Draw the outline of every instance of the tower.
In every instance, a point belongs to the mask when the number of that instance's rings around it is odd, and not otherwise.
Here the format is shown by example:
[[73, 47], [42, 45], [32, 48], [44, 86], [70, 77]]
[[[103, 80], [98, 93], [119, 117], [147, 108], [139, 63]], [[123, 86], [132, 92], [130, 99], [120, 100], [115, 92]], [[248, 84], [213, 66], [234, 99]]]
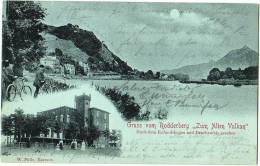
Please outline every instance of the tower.
[[83, 115], [84, 119], [84, 127], [88, 127], [89, 126], [90, 118], [90, 113], [89, 109], [90, 107], [91, 95], [89, 95], [89, 96], [84, 93], [82, 94], [84, 95], [76, 96], [75, 97], [76, 110], [80, 112]]

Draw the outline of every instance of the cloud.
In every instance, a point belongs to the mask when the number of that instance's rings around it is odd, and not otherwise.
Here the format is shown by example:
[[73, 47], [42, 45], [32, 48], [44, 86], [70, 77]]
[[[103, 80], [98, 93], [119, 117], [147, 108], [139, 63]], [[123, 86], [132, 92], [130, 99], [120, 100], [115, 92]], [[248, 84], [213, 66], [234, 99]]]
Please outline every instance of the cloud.
[[194, 34], [199, 34], [201, 35], [206, 34], [221, 35], [221, 36], [226, 33], [226, 27], [225, 27], [217, 20], [207, 15], [206, 17], [203, 13], [202, 13], [185, 10], [174, 8], [170, 8], [170, 9], [162, 11], [155, 11], [147, 12], [144, 14], [139, 13], [135, 13], [134, 16], [132, 14], [130, 19], [133, 24], [141, 24], [148, 27], [152, 28], [155, 32], [167, 32], [170, 34], [175, 33], [185, 32], [189, 34], [189, 35]]
[[214, 21], [210, 20], [210, 18], [204, 16], [198, 13], [183, 11], [177, 9], [173, 9], [168, 13], [162, 13], [158, 14], [160, 15], [162, 19], [166, 19], [167, 21], [171, 21], [171, 22], [180, 24], [188, 26], [200, 26], [208, 24], [208, 25], [216, 23]]

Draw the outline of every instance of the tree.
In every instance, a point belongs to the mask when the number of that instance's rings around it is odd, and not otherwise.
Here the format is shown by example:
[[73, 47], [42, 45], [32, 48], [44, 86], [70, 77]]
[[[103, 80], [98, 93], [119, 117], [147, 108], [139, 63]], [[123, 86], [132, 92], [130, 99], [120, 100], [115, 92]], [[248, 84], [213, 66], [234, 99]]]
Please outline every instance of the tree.
[[128, 120], [132, 119], [140, 117], [139, 116], [140, 110], [140, 106], [136, 103], [134, 97], [132, 97], [127, 93], [123, 93], [115, 88], [100, 88], [101, 93], [105, 94], [107, 97], [111, 99], [117, 108], [119, 112], [123, 115], [124, 118]]
[[225, 71], [220, 71], [220, 76], [222, 79], [226, 79], [227, 77], [225, 73]]
[[239, 69], [233, 72], [233, 78], [237, 80], [237, 79], [240, 80], [246, 79], [246, 75], [244, 73], [241, 69], [240, 67]]
[[209, 73], [208, 78], [207, 76], [207, 80], [212, 81], [216, 81], [220, 79], [221, 78], [220, 75], [220, 70], [217, 68], [213, 68]]
[[7, 145], [9, 144], [11, 137], [14, 133], [13, 124], [12, 125], [12, 120], [11, 116], [7, 116], [3, 115], [2, 118], [2, 134], [6, 136], [7, 136]]
[[145, 78], [145, 74], [142, 70], [139, 75], [140, 78], [143, 79]]
[[79, 124], [75, 121], [70, 121], [65, 131], [66, 135], [65, 136], [66, 138], [71, 139], [79, 138], [80, 132], [80, 128]]
[[176, 74], [170, 74], [169, 76], [168, 74], [168, 79], [172, 80], [176, 79]]
[[233, 71], [231, 67], [227, 67], [225, 71], [225, 74], [227, 78], [232, 78], [233, 76]]
[[[34, 135], [32, 134], [35, 130], [36, 125], [37, 125], [39, 124], [35, 123], [35, 119], [33, 115], [28, 115], [28, 114], [24, 116], [24, 120], [25, 122], [24, 127], [22, 131], [22, 133], [25, 133], [26, 134], [26, 138], [27, 137]], [[36, 130], [37, 132], [37, 129]]]
[[12, 42], [12, 32], [10, 28], [9, 27], [6, 22], [3, 22], [2, 37], [2, 57], [3, 61], [5, 60], [9, 60], [9, 62], [13, 63], [14, 61], [13, 45]]
[[155, 77], [155, 79], [160, 79], [161, 72], [160, 74], [160, 72], [156, 72]]
[[50, 127], [47, 120], [47, 117], [40, 115], [36, 116], [38, 117], [33, 118], [33, 126], [34, 126], [32, 131], [31, 134], [33, 136], [37, 136], [41, 134], [41, 133], [45, 135], [46, 136], [47, 136], [49, 129], [48, 131], [48, 127]]
[[167, 119], [168, 113], [169, 112], [165, 109], [160, 108], [158, 112], [158, 116], [157, 114], [158, 119]]
[[14, 128], [14, 137], [17, 141], [21, 141], [21, 138], [23, 134], [22, 132], [24, 131], [25, 123], [26, 125], [25, 121], [25, 117], [24, 112], [22, 109], [18, 108], [19, 109], [16, 109], [14, 114], [11, 114], [11, 118], [13, 122]]
[[153, 79], [154, 77], [152, 70], [148, 70], [145, 74], [145, 79], [150, 80], [148, 79]]
[[40, 33], [44, 30], [44, 26], [41, 22], [45, 16], [45, 10], [41, 7], [39, 3], [31, 1], [8, 1], [8, 15], [6, 25], [9, 28], [5, 28], [4, 33], [6, 38], [3, 41], [3, 47], [6, 52], [8, 52], [7, 50], [11, 48], [13, 50], [9, 51], [12, 52], [14, 61], [18, 56], [22, 57], [25, 61], [29, 61], [29, 62], [37, 60], [43, 55], [45, 50], [43, 46], [44, 41]]
[[251, 66], [246, 68], [245, 67], [244, 73], [247, 79], [253, 80], [258, 79], [258, 66]]
[[[140, 120], [149, 120], [151, 112], [147, 110], [147, 111], [141, 114], [140, 116]], [[139, 117], [138, 116], [138, 118], [139, 118]]]
[[55, 48], [55, 55], [58, 57], [62, 57], [63, 55], [62, 49], [61, 51], [59, 48]]

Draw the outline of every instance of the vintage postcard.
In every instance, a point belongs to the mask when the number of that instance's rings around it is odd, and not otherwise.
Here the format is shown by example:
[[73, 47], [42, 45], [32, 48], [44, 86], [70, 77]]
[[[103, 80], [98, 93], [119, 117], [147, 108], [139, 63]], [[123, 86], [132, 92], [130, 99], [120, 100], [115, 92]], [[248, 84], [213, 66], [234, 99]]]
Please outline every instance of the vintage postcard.
[[259, 4], [217, 3], [128, 2], [52, 1], [3, 1], [2, 35], [1, 108], [1, 162], [30, 163], [127, 163], [172, 164], [240, 164], [251, 165], [257, 163], [258, 68], [259, 60], [258, 36]]

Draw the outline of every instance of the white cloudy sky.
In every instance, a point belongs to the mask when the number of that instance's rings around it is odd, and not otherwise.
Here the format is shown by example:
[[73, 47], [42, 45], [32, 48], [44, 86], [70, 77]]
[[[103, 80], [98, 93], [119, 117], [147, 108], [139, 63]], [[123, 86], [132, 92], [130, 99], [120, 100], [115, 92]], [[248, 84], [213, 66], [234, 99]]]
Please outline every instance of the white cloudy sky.
[[56, 26], [66, 25], [67, 23], [78, 24], [80, 28], [92, 31], [96, 34], [99, 39], [105, 42], [109, 49], [122, 59], [128, 62], [129, 65], [140, 70], [146, 70], [151, 69], [155, 70], [170, 69], [176, 68], [185, 65], [201, 63], [219, 59], [232, 49], [240, 48], [246, 45], [257, 51], [258, 49], [258, 9], [257, 5], [239, 4], [195, 4], [173, 3], [147, 3], [85, 2], [41, 2], [43, 7], [47, 9], [47, 15], [45, 19], [45, 23]]

